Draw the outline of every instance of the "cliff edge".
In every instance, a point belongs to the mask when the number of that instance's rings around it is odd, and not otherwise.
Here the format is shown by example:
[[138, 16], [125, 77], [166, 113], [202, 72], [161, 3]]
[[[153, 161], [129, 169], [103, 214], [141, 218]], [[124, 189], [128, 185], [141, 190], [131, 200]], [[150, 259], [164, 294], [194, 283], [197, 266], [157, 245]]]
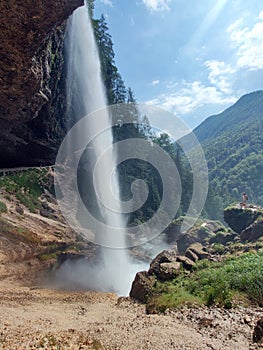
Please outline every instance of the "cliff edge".
[[1, 91], [0, 102], [0, 167], [24, 165], [33, 165], [41, 163], [51, 163], [54, 159], [59, 141], [63, 134], [65, 121], [63, 119], [63, 97], [64, 89], [62, 76], [63, 64], [63, 46], [65, 34], [65, 21], [77, 7], [83, 5], [83, 0], [57, 0], [49, 1], [37, 0], [33, 2], [29, 0], [21, 2], [14, 0], [0, 2], [1, 21], [0, 28], [0, 42], [1, 72], [0, 87]]

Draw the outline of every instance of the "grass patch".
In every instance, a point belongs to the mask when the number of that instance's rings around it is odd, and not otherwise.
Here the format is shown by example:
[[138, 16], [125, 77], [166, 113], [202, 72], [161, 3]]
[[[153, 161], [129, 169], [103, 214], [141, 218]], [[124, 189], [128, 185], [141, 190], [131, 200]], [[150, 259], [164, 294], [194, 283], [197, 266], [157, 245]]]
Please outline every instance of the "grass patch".
[[39, 255], [38, 258], [41, 262], [45, 262], [51, 260], [57, 260], [57, 255], [58, 253], [53, 252], [55, 253], [43, 254]]
[[0, 202], [0, 215], [2, 213], [6, 213], [7, 212], [7, 208], [5, 203], [1, 201]]
[[209, 306], [216, 305], [226, 308], [230, 308], [235, 305], [235, 301], [240, 299], [240, 294], [245, 299], [252, 303], [263, 307], [263, 251], [256, 253], [245, 253], [237, 257], [230, 257], [219, 263], [202, 260], [197, 263], [193, 272], [188, 275], [181, 273], [178, 278], [171, 282], [160, 283], [156, 285], [153, 297], [149, 298], [148, 307], [154, 308], [161, 312], [168, 308], [175, 308], [183, 304], [202, 303]]
[[40, 243], [40, 240], [36, 234], [32, 233], [29, 229], [20, 227], [13, 226], [9, 223], [6, 221], [2, 219], [0, 219], [0, 230], [1, 234], [5, 235], [13, 240], [17, 240], [21, 241], [21, 239], [28, 243], [33, 243], [37, 244]]
[[44, 191], [45, 186], [47, 183], [47, 169], [31, 169], [24, 171], [5, 176], [0, 178], [0, 186], [6, 190], [8, 196], [13, 195], [25, 206], [27, 207], [30, 212], [36, 212], [36, 210], [40, 208], [41, 205], [39, 201], [39, 198]]

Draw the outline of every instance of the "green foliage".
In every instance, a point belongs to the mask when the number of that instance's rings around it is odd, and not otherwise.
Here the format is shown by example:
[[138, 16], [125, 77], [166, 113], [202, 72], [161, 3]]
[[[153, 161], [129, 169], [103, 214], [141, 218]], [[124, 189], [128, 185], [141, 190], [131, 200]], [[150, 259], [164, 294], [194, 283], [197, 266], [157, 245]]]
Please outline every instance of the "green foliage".
[[193, 272], [189, 276], [182, 272], [179, 277], [172, 282], [158, 283], [156, 287], [154, 297], [149, 299], [149, 303], [153, 309], [155, 307], [163, 312], [166, 308], [177, 307], [184, 303], [201, 302], [207, 305], [218, 305], [227, 308], [232, 307], [237, 299], [242, 295], [253, 303], [262, 306], [263, 304], [263, 252], [257, 253], [245, 253], [238, 257], [232, 256], [221, 262], [211, 262], [207, 260], [202, 260], [197, 263]]
[[208, 164], [210, 181], [210, 188], [206, 205], [206, 210], [210, 218], [215, 219], [215, 218], [222, 219], [223, 208], [231, 202], [241, 202], [243, 192], [247, 193], [251, 202], [261, 205], [263, 205], [263, 151], [262, 144], [263, 122], [263, 91], [258, 91], [253, 93], [243, 96], [237, 103], [220, 114], [206, 119], [200, 126], [195, 129], [195, 133], [201, 143], [202, 143]]
[[126, 102], [127, 91], [121, 76], [116, 66], [114, 58], [115, 54], [113, 48], [113, 44], [105, 18], [102, 14], [100, 19], [93, 19], [93, 24], [94, 32], [98, 48], [100, 58], [102, 79], [103, 79], [106, 91], [108, 101], [109, 105], [113, 104]]
[[35, 212], [40, 205], [38, 198], [43, 193], [45, 185], [47, 180], [46, 176], [47, 172], [45, 169], [32, 169], [25, 171], [5, 176], [0, 178], [0, 187], [4, 188], [8, 193], [8, 195], [15, 195], [18, 200], [24, 205], [32, 212]]
[[[122, 163], [119, 169], [119, 173], [121, 186], [122, 200], [129, 200], [132, 196], [131, 190], [133, 182], [138, 179], [142, 179], [148, 185], [148, 196], [143, 206], [138, 210], [132, 213], [129, 219], [131, 225], [137, 221], [144, 222], [153, 216], [159, 208], [162, 200], [163, 192], [163, 185], [161, 177], [159, 173], [149, 162], [137, 159], [130, 159]], [[157, 136], [147, 130], [137, 129], [137, 138], [143, 138], [156, 144], [169, 154], [171, 158], [175, 163], [180, 175], [182, 189], [183, 195], [177, 215], [178, 216], [186, 211], [189, 205], [191, 199], [192, 183], [192, 176], [189, 170], [189, 166], [186, 162], [177, 144], [166, 134], [161, 134]], [[150, 157], [147, 150], [142, 150], [144, 159], [146, 159]], [[128, 137], [129, 129], [123, 134]], [[169, 174], [168, 172], [167, 176], [175, 177], [173, 173]], [[136, 186], [132, 188], [136, 192]], [[164, 211], [162, 215], [167, 215]], [[140, 197], [140, 193], [138, 193], [139, 199]], [[132, 134], [130, 137], [134, 137]]]
[[3, 213], [7, 212], [7, 208], [4, 202], [0, 201], [0, 214]]
[[225, 249], [224, 245], [219, 243], [216, 243], [212, 245], [212, 248], [215, 253], [222, 254], [224, 253]]
[[148, 313], [162, 313], [166, 311], [164, 310], [180, 307], [178, 306], [185, 305], [194, 304], [201, 305], [203, 300], [198, 297], [192, 294], [182, 287], [177, 285], [173, 288], [169, 288], [162, 292], [159, 286], [159, 294], [153, 296], [149, 300], [147, 304], [146, 309]]

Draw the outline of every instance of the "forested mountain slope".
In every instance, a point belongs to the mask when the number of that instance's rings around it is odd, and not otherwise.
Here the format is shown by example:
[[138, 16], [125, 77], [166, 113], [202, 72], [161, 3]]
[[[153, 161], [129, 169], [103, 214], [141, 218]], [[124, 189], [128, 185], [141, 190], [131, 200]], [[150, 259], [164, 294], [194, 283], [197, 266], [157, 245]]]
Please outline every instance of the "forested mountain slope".
[[263, 144], [262, 140], [263, 130], [263, 91], [257, 91], [243, 96], [232, 106], [218, 115], [212, 116], [208, 118], [199, 126], [193, 131], [203, 146], [207, 161], [209, 170], [210, 184], [210, 190], [207, 207], [210, 212], [209, 214], [216, 217], [216, 211], [221, 209], [221, 207], [234, 201], [241, 199], [241, 192], [247, 192], [251, 202], [263, 205]]
[[218, 136], [222, 136], [223, 133], [230, 131], [239, 131], [239, 128], [245, 129], [245, 127], [249, 127], [251, 123], [258, 123], [262, 125], [263, 121], [262, 117], [263, 113], [263, 91], [256, 91], [251, 93], [250, 93], [243, 96], [233, 105], [221, 113], [220, 114], [209, 117], [197, 127], [195, 128], [194, 132], [197, 137], [201, 143], [212, 140]]

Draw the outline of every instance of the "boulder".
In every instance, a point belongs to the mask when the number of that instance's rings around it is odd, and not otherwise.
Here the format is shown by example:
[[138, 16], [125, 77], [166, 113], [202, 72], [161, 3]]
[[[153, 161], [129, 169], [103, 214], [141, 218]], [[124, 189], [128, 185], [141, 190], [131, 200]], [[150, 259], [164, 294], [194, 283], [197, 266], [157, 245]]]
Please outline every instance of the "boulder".
[[175, 261], [176, 262], [166, 262], [162, 263], [159, 265], [159, 269], [157, 275], [155, 276], [159, 277], [157, 278], [163, 281], [171, 280], [178, 276], [180, 272], [181, 266], [181, 264], [180, 263]]
[[234, 242], [235, 240], [238, 236], [236, 233], [225, 232], [221, 232], [221, 231], [214, 236], [210, 238], [209, 242], [210, 244], [217, 243], [224, 245], [225, 245], [229, 242]]
[[24, 209], [20, 206], [18, 204], [15, 208], [15, 210], [18, 214], [23, 215], [24, 213]]
[[188, 248], [186, 252], [185, 251], [185, 256], [194, 262], [198, 261], [199, 259], [197, 255], [190, 249]]
[[242, 208], [235, 206], [236, 207], [232, 206], [227, 208], [224, 211], [224, 219], [230, 227], [230, 228], [234, 230], [235, 232], [240, 233], [249, 226], [256, 221], [258, 217], [262, 216], [263, 218], [263, 210], [262, 208], [254, 207]]
[[198, 240], [199, 239], [191, 234], [187, 233], [180, 236], [177, 241], [177, 248], [180, 254], [184, 254], [189, 246], [194, 243], [198, 241]]
[[194, 227], [191, 231], [191, 233], [198, 237], [199, 241], [203, 244], [207, 244], [211, 238], [215, 236], [219, 231], [226, 231], [226, 227], [219, 222], [217, 221], [205, 221], [207, 222], [203, 222], [199, 227]]
[[253, 342], [258, 343], [263, 343], [263, 317], [261, 317], [257, 322], [257, 323], [254, 329], [253, 336]]
[[181, 229], [182, 218], [180, 218], [178, 219], [173, 221], [165, 230], [165, 232], [166, 240], [168, 244], [172, 244], [175, 243], [178, 237], [181, 233], [180, 229]]
[[184, 269], [188, 271], [191, 271], [193, 267], [195, 264], [194, 262], [187, 257], [185, 256], [177, 256], [177, 257], [176, 261], [181, 263]]
[[244, 241], [252, 242], [257, 240], [261, 237], [263, 237], [263, 220], [260, 220], [255, 222], [249, 226], [240, 233], [240, 237], [241, 241], [246, 242]]
[[160, 271], [160, 264], [165, 263], [169, 263], [176, 262], [177, 254], [176, 256], [176, 251], [172, 250], [164, 250], [155, 257], [152, 261], [149, 268], [148, 273], [151, 275], [156, 275], [159, 279]]
[[[193, 252], [201, 261], [201, 259], [205, 259], [209, 257], [209, 253], [205, 252], [203, 248], [202, 244], [197, 242], [198, 243], [191, 244], [187, 250]], [[189, 253], [187, 254], [185, 254], [185, 256], [189, 255]]]
[[156, 280], [154, 276], [150, 276], [147, 271], [142, 271], [137, 273], [133, 282], [132, 285], [130, 293], [130, 297], [139, 301], [146, 304], [148, 296], [152, 294], [152, 290], [156, 282]]
[[221, 222], [215, 221], [208, 221], [204, 222], [201, 226], [202, 227], [204, 227], [210, 231], [210, 232], [217, 233], [220, 231], [222, 231], [226, 229], [225, 226], [220, 223]]

